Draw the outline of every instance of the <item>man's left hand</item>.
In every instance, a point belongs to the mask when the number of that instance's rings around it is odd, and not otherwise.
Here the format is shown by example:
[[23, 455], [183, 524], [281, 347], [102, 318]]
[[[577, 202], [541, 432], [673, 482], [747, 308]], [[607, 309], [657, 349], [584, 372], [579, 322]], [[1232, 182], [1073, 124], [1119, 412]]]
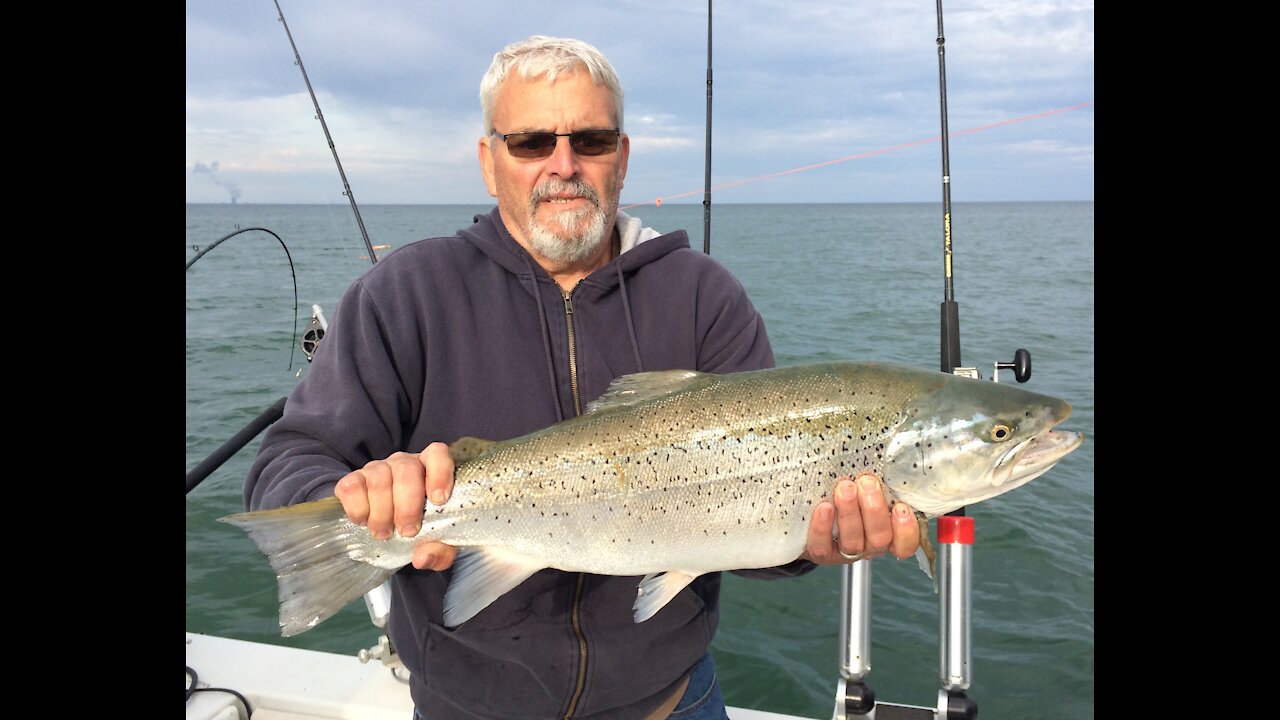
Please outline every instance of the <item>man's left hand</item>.
[[912, 509], [901, 501], [889, 508], [880, 479], [875, 474], [863, 473], [856, 480], [846, 476], [838, 479], [833, 499], [817, 504], [810, 523], [805, 552], [799, 557], [818, 564], [844, 564], [880, 556], [888, 552], [900, 559], [911, 557], [920, 545], [920, 526]]

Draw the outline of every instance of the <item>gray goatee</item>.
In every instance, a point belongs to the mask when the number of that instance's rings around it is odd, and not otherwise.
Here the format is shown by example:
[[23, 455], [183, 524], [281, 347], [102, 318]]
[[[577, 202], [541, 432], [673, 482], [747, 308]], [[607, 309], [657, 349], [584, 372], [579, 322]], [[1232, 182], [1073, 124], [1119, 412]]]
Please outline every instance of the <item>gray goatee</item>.
[[[562, 265], [572, 265], [583, 262], [592, 256], [606, 240], [606, 216], [600, 205], [600, 198], [594, 189], [580, 180], [553, 179], [536, 187], [532, 193], [528, 210], [529, 216], [530, 244], [537, 253], [551, 262]], [[591, 204], [578, 209], [568, 209], [554, 213], [550, 220], [561, 228], [556, 230], [540, 222], [537, 216], [537, 209], [541, 202], [555, 195], [565, 193], [571, 193], [585, 198]]]

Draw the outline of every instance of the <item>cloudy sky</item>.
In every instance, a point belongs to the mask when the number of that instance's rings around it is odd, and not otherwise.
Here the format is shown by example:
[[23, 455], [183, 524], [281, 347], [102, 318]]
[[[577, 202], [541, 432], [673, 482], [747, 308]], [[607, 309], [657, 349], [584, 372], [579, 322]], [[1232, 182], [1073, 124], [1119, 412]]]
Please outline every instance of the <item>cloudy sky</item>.
[[[622, 204], [703, 201], [707, 90], [707, 3], [700, 0], [582, 0], [558, 3], [518, 3], [507, 0], [278, 0], [352, 191], [359, 203], [489, 203], [476, 159], [476, 141], [482, 133], [477, 84], [499, 47], [532, 34], [579, 37], [601, 49], [618, 70], [626, 95], [625, 127], [633, 146]], [[712, 202], [937, 202], [941, 196], [942, 163], [937, 10], [935, 0], [719, 0], [712, 4]], [[1092, 0], [944, 0], [943, 13], [952, 201], [1092, 200], [1094, 196], [1094, 21]], [[345, 203], [342, 180], [274, 0], [186, 0], [186, 200], [204, 203]]]

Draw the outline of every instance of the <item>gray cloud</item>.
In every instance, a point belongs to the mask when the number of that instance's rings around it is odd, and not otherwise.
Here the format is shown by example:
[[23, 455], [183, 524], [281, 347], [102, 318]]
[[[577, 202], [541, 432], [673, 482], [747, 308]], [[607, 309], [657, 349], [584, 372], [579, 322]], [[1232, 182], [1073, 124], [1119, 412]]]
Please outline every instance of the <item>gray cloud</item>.
[[[353, 191], [365, 202], [491, 202], [479, 179], [474, 146], [479, 134], [478, 82], [493, 54], [505, 43], [536, 33], [579, 37], [598, 46], [617, 66], [626, 90], [627, 129], [637, 137], [622, 202], [670, 195], [702, 186], [706, 103], [706, 6], [681, 0], [618, 0], [565, 10], [493, 0], [452, 3], [386, 0], [376, 7], [334, 0], [281, 3]], [[921, 141], [940, 132], [936, 7], [877, 2], [796, 3], [792, 0], [739, 0], [715, 7], [713, 49], [713, 184], [725, 183]], [[956, 200], [1093, 199], [1093, 163], [1067, 162], [1062, 147], [1080, 148], [1091, 158], [1093, 142], [1093, 0], [950, 0], [945, 11], [949, 129], [992, 128], [954, 139], [953, 154], [971, 147], [970, 159], [1017, 146], [1026, 161], [1004, 176], [986, 173], [982, 184], [964, 182], [976, 168], [952, 164]], [[272, 5], [255, 0], [189, 0], [187, 14], [187, 166], [222, 181], [214, 164], [195, 169], [200, 158], [236, 159], [236, 182], [259, 202], [317, 202], [331, 197], [338, 176], [288, 40]], [[720, 194], [723, 202], [933, 201], [939, 160], [936, 142], [786, 176], [788, 180], [743, 184]], [[186, 188], [191, 202], [222, 202], [230, 186], [196, 182]], [[1079, 104], [1078, 110], [1005, 125], [994, 124]], [[881, 172], [886, 183], [866, 181]]]

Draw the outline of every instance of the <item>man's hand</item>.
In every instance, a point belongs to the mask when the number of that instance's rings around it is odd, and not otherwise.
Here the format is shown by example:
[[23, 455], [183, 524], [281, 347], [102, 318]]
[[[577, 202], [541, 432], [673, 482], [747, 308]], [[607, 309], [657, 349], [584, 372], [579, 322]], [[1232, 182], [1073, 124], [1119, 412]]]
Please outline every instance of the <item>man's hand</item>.
[[[436, 505], [444, 505], [452, 491], [454, 464], [446, 444], [436, 441], [419, 454], [398, 452], [383, 460], [372, 461], [340, 479], [335, 489], [335, 494], [352, 522], [367, 527], [374, 538], [389, 539], [397, 528], [403, 537], [412, 537], [419, 532], [428, 497]], [[443, 570], [451, 566], [456, 556], [456, 548], [439, 542], [423, 542], [415, 546], [412, 564], [419, 569]]]
[[[873, 474], [864, 473], [855, 480], [846, 476], [838, 479], [833, 500], [820, 502], [816, 507], [809, 528], [805, 552], [799, 557], [818, 564], [846, 564], [862, 559], [874, 558], [889, 552], [901, 560], [912, 556], [920, 544], [920, 528], [912, 508], [900, 501], [891, 508], [887, 505], [880, 479]], [[838, 537], [833, 540], [833, 525]]]

